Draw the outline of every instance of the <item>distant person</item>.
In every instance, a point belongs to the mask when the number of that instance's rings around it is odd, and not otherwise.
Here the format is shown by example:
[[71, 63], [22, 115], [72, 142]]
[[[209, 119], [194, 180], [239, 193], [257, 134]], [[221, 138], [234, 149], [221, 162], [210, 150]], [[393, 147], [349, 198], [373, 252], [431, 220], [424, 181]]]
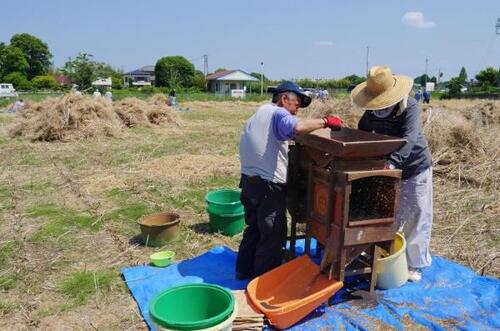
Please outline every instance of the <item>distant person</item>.
[[176, 100], [176, 92], [174, 88], [169, 94], [168, 101], [170, 106], [174, 106], [175, 107], [177, 105]]
[[409, 270], [409, 281], [419, 282], [421, 278], [421, 269], [431, 265], [430, 244], [433, 216], [432, 160], [427, 141], [420, 128], [420, 112], [418, 104], [415, 99], [409, 97], [413, 82], [410, 77], [392, 74], [390, 68], [386, 66], [376, 66], [369, 69], [367, 81], [358, 85], [351, 93], [352, 102], [365, 111], [358, 124], [360, 130], [378, 133], [403, 138], [408, 142], [390, 155], [385, 166], [386, 169], [402, 169], [399, 210], [396, 216], [398, 224], [403, 230], [407, 243], [406, 253]]
[[328, 90], [324, 89], [323, 91], [322, 89], [322, 95], [321, 93], [322, 98], [320, 98], [324, 101], [328, 100], [329, 98], [329, 94]]
[[16, 113], [24, 108], [25, 104], [23, 100], [24, 99], [15, 100], [17, 101], [9, 108], [7, 112], [10, 113]]
[[96, 99], [100, 98], [101, 96], [101, 92], [100, 94], [99, 90], [96, 89], [93, 94], [93, 98]]
[[107, 91], [105, 94], [105, 99], [111, 102], [112, 102], [113, 98], [112, 92], [111, 91]]
[[415, 99], [417, 102], [418, 104], [421, 98], [421, 94], [420, 90], [417, 90], [415, 94]]
[[429, 91], [428, 93], [427, 89], [425, 92], [424, 90], [423, 97], [423, 103], [429, 104], [430, 102], [430, 100], [431, 96]]

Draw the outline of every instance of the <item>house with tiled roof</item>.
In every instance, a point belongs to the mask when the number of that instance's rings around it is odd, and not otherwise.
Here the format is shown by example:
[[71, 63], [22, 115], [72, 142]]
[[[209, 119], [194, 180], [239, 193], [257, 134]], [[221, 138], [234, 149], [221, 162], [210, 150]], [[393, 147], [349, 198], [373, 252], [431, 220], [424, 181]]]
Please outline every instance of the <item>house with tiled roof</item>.
[[247, 89], [249, 83], [258, 81], [258, 79], [241, 70], [222, 70], [209, 75], [206, 78], [209, 92], [213, 93], [217, 95], [226, 96], [245, 96]]
[[155, 65], [148, 65], [132, 71], [127, 72], [123, 75], [125, 84], [129, 86], [137, 86], [154, 85], [155, 79]]

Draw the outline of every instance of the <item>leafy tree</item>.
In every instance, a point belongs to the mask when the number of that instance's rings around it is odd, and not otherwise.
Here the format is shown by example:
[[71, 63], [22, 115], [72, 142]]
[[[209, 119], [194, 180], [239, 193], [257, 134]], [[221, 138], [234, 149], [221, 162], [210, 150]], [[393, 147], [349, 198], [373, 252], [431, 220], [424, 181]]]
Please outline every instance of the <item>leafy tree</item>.
[[354, 74], [352, 75], [350, 75], [343, 78], [343, 80], [347, 80], [349, 81], [351, 85], [357, 85], [365, 81], [366, 79], [366, 78], [358, 76]]
[[195, 73], [191, 83], [192, 86], [197, 89], [201, 91], [205, 91], [207, 88], [207, 82], [205, 76], [202, 72], [197, 70]]
[[79, 53], [75, 59], [66, 62], [61, 70], [64, 74], [70, 77], [72, 81], [76, 83], [81, 89], [86, 89], [90, 87], [92, 82], [96, 77], [95, 72], [95, 63], [92, 59], [93, 55], [86, 53]]
[[336, 82], [337, 88], [347, 88], [351, 85], [353, 85], [353, 84], [349, 79], [343, 78], [345, 79], [341, 79]]
[[466, 83], [468, 79], [467, 73], [465, 67], [462, 67], [459, 74], [458, 78], [462, 83]]
[[113, 77], [112, 75], [112, 88], [115, 89], [122, 89], [123, 87], [123, 79], [120, 77]]
[[156, 85], [170, 88], [185, 87], [189, 87], [195, 74], [195, 70], [194, 65], [185, 58], [181, 56], [167, 56], [159, 59], [155, 66], [155, 71]]
[[46, 75], [42, 76], [37, 76], [33, 78], [31, 82], [34, 89], [48, 89], [52, 90], [57, 89], [58, 85], [58, 83], [54, 77], [49, 75]]
[[486, 88], [494, 86], [497, 82], [499, 74], [498, 70], [492, 67], [489, 67], [481, 71], [475, 76], [477, 80], [480, 84], [482, 88]]
[[123, 73], [119, 70], [115, 69], [108, 64], [107, 64], [103, 62], [95, 62], [94, 65], [94, 76], [98, 78], [104, 78], [111, 77], [112, 79], [112, 88], [119, 89], [123, 88]]
[[227, 71], [227, 69], [225, 68], [218, 68], [213, 72], [215, 73], [223, 71]]
[[432, 82], [436, 83], [437, 82], [437, 78], [435, 76], [431, 78], [431, 77], [425, 74], [424, 74], [420, 76], [419, 76], [414, 79], [414, 82], [421, 85], [421, 86], [425, 87], [427, 81], [428, 82]]
[[456, 96], [462, 93], [461, 92], [463, 82], [462, 78], [458, 77], [457, 77], [450, 79], [450, 81], [448, 83], [448, 88], [450, 97], [451, 96]]
[[3, 77], [11, 73], [15, 72], [20, 73], [25, 76], [29, 68], [29, 65], [24, 56], [21, 50], [15, 47], [9, 46], [3, 46], [0, 50], [0, 77]]
[[[252, 72], [251, 74], [250, 72], [250, 75], [256, 78], [260, 81], [261, 77], [261, 73], [256, 72]], [[268, 82], [270, 81], [264, 74], [263, 79], [264, 82]]]
[[47, 44], [38, 38], [27, 33], [23, 33], [15, 35], [11, 37], [10, 46], [20, 49], [29, 65], [27, 72], [28, 78], [31, 79], [36, 76], [40, 75], [44, 75], [48, 72], [52, 55], [49, 50]]
[[3, 82], [13, 84], [14, 87], [19, 90], [29, 90], [32, 88], [31, 84], [27, 79], [24, 73], [16, 72], [12, 72], [3, 77]]

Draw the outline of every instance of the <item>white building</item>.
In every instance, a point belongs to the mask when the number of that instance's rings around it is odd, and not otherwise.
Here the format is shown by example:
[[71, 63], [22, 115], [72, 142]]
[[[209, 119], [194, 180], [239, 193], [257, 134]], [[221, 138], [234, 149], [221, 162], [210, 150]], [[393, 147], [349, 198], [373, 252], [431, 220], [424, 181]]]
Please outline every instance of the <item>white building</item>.
[[0, 97], [17, 97], [18, 95], [12, 84], [8, 83], [0, 83]]
[[147, 65], [135, 70], [128, 72], [123, 75], [124, 81], [128, 86], [132, 85], [133, 86], [149, 86], [154, 85], [155, 79], [155, 65]]
[[94, 87], [98, 88], [99, 87], [109, 89], [113, 88], [112, 87], [112, 78], [110, 77], [106, 78], [100, 78], [95, 81], [93, 81], [91, 85]]
[[224, 70], [211, 74], [206, 77], [209, 92], [211, 92], [217, 95], [225, 96], [244, 97], [246, 93], [248, 84], [252, 82], [258, 82], [258, 79], [241, 70]]

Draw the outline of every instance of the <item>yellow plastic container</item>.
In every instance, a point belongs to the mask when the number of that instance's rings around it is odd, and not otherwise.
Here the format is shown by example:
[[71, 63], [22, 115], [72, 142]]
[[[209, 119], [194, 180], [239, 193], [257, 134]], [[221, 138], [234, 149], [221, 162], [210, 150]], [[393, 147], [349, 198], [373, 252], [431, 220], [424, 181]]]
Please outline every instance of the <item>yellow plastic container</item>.
[[397, 232], [394, 244], [394, 249], [395, 253], [389, 256], [377, 260], [376, 270], [377, 276], [377, 287], [381, 289], [387, 289], [399, 287], [406, 283], [408, 279], [408, 269], [406, 255], [406, 241], [403, 235]]

